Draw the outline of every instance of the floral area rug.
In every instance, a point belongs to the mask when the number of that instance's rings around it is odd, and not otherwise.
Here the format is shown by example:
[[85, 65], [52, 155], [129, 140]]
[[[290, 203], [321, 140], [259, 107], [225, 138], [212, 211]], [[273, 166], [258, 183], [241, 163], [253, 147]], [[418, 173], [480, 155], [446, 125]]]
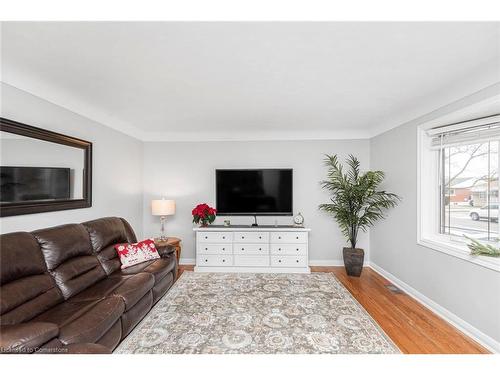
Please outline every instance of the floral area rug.
[[262, 354], [279, 353], [336, 353], [343, 354], [366, 353], [399, 353], [398, 349], [362, 307], [333, 275], [328, 273], [296, 274], [207, 273], [184, 272], [177, 282], [124, 341], [120, 344], [114, 353], [240, 353]]

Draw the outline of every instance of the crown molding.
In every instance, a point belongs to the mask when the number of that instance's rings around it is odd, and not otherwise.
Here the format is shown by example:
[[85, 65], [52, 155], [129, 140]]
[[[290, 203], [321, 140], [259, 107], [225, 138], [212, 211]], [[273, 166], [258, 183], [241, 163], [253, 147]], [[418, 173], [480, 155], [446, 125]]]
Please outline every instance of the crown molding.
[[57, 87], [29, 74], [21, 73], [15, 68], [3, 63], [1, 81], [2, 83], [27, 93], [55, 105], [70, 111], [76, 114], [113, 129], [127, 135], [140, 140], [144, 137], [144, 132], [131, 124], [117, 119], [109, 114], [87, 103], [75, 96], [75, 94], [61, 88]]
[[249, 131], [227, 132], [218, 131], [186, 132], [144, 132], [143, 142], [208, 142], [241, 141], [289, 141], [312, 140], [346, 140], [369, 139], [371, 135], [366, 131], [284, 131]]
[[373, 138], [395, 128], [406, 125], [427, 123], [436, 125], [456, 122], [460, 121], [466, 115], [471, 113], [470, 107], [474, 107], [478, 112], [482, 109], [486, 110], [492, 108], [496, 105], [500, 109], [500, 82], [496, 82], [468, 95], [454, 100], [443, 100], [446, 104], [428, 111], [423, 111], [424, 114], [405, 122], [388, 122], [376, 127], [370, 132], [369, 139]]
[[20, 90], [65, 109], [134, 138], [146, 142], [206, 142], [229, 141], [281, 141], [318, 140], [342, 140], [371, 139], [392, 129], [411, 124], [417, 124], [452, 113], [456, 113], [465, 107], [483, 100], [487, 100], [494, 96], [498, 96], [500, 92], [500, 81], [474, 93], [423, 115], [406, 122], [396, 121], [388, 121], [372, 129], [352, 130], [273, 130], [269, 131], [259, 130], [251, 130], [234, 132], [226, 131], [172, 131], [154, 132], [144, 131], [132, 124], [118, 119], [94, 106], [90, 105], [70, 92], [47, 83], [40, 79], [20, 72], [11, 66], [7, 68], [4, 64], [1, 80], [2, 83]]
[[45, 83], [25, 76], [19, 76], [10, 71], [8, 78], [2, 77], [2, 83], [27, 93], [84, 117], [144, 142], [191, 142], [242, 141], [268, 141], [315, 140], [335, 140], [370, 139], [370, 132], [363, 130], [336, 130], [332, 131], [326, 130], [314, 131], [300, 130], [260, 131], [252, 130], [233, 132], [224, 131], [180, 132], [176, 131], [152, 132], [140, 130], [132, 124], [121, 121], [92, 106], [85, 104], [70, 94]]

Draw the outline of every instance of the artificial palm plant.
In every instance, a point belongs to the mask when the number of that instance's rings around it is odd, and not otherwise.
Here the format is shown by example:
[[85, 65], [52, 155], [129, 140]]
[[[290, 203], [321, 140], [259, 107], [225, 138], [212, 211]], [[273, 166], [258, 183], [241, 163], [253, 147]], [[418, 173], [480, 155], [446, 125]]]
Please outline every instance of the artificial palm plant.
[[321, 204], [318, 208], [331, 214], [338, 223], [343, 234], [350, 243], [351, 248], [344, 248], [344, 261], [348, 274], [355, 276], [359, 276], [361, 272], [364, 258], [364, 250], [356, 248], [358, 234], [360, 230], [365, 231], [378, 220], [384, 218], [384, 214], [387, 209], [395, 207], [400, 199], [398, 195], [378, 189], [385, 176], [383, 171], [374, 171], [360, 172], [360, 163], [357, 158], [350, 154], [346, 160], [347, 172], [339, 161], [336, 155], [326, 155], [325, 164], [328, 168], [327, 180], [321, 181], [321, 187], [331, 192], [331, 203]]

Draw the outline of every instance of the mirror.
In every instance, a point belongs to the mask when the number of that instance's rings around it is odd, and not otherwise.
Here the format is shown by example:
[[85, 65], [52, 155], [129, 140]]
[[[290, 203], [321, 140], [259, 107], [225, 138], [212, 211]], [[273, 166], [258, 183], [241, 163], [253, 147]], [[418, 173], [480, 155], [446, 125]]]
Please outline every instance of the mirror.
[[6, 119], [0, 117], [0, 216], [7, 216], [91, 207], [91, 157], [92, 143]]

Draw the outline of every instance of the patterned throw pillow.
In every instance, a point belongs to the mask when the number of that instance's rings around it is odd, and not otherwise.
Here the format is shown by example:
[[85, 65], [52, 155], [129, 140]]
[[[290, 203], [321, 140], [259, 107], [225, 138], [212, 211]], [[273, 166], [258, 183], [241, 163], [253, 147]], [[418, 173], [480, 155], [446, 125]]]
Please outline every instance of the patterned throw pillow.
[[156, 248], [152, 239], [147, 239], [137, 243], [130, 244], [130, 243], [119, 244], [114, 246], [117, 251], [120, 261], [122, 265], [121, 267], [122, 269], [147, 261], [161, 258]]

